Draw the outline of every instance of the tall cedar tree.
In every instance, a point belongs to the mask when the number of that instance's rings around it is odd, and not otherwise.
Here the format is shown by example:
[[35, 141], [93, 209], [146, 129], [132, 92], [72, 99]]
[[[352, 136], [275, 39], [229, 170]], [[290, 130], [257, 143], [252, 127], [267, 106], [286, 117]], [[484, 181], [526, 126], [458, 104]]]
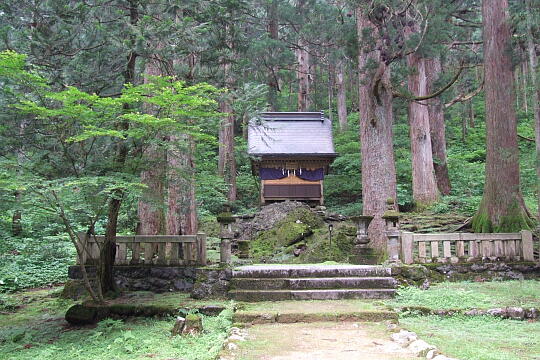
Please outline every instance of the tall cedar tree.
[[[392, 104], [393, 98], [390, 80], [390, 69], [382, 58], [380, 49], [382, 42], [377, 28], [371, 21], [363, 8], [357, 7], [356, 14], [360, 49], [358, 58], [360, 89], [359, 87], [360, 127], [360, 134], [362, 165], [362, 184], [363, 214], [375, 216], [369, 228], [372, 245], [377, 249], [384, 251], [386, 247], [385, 224], [382, 216], [386, 210], [388, 199], [392, 199], [392, 207], [396, 209], [396, 175], [393, 146], [393, 113]], [[375, 51], [366, 47], [366, 43], [370, 45], [373, 41], [376, 45]]]
[[511, 35], [509, 21], [508, 0], [484, 0], [482, 5], [484, 50], [485, 92], [487, 141], [486, 168], [486, 174], [483, 197], [477, 213], [472, 220], [472, 225], [475, 232], [509, 232], [529, 228], [531, 224], [529, 213], [525, 206], [520, 189], [519, 152], [517, 138], [514, 81], [511, 57]]

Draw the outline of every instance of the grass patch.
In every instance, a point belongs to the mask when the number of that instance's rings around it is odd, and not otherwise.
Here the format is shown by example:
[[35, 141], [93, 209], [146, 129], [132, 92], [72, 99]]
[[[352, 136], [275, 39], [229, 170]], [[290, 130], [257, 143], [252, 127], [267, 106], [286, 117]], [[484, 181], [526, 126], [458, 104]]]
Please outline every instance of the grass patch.
[[416, 332], [420, 338], [436, 346], [446, 355], [460, 359], [477, 360], [513, 360], [517, 359], [526, 360], [539, 359], [540, 353], [540, 322], [527, 322], [511, 320], [505, 320], [488, 316], [471, 317], [461, 316], [446, 317], [430, 316], [408, 317], [399, 320], [401, 324], [406, 329]]
[[256, 312], [268, 312], [291, 313], [342, 313], [362, 311], [373, 311], [380, 310], [383, 308], [372, 301], [360, 300], [343, 300], [335, 301], [313, 300], [309, 300], [307, 301], [288, 301], [270, 302], [244, 303], [239, 306], [242, 310]]
[[387, 302], [387, 304], [393, 307], [420, 306], [434, 310], [445, 309], [485, 309], [510, 306], [518, 306], [527, 308], [534, 307], [540, 307], [540, 281], [532, 280], [525, 280], [521, 281], [487, 282], [447, 282], [434, 285], [427, 290], [421, 290], [415, 287], [403, 287], [398, 290], [396, 298]]

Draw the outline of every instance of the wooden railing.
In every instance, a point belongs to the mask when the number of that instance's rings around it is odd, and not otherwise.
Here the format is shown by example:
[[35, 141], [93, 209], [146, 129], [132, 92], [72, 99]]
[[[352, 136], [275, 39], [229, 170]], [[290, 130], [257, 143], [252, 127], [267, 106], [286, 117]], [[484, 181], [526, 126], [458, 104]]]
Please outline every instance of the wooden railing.
[[[116, 236], [116, 252], [115, 265], [130, 265], [137, 264], [160, 265], [206, 265], [206, 236], [203, 232], [196, 235], [148, 235]], [[104, 242], [104, 236], [89, 236], [84, 233], [78, 234], [80, 243], [85, 250], [83, 254], [83, 263], [87, 265], [98, 264], [100, 244]]]
[[409, 232], [401, 232], [401, 261], [406, 264], [436, 262], [440, 263], [465, 261], [475, 259], [483, 259], [519, 261], [534, 261], [532, 232], [524, 230], [519, 233], [488, 233], [482, 234], [462, 233], [417, 234]]

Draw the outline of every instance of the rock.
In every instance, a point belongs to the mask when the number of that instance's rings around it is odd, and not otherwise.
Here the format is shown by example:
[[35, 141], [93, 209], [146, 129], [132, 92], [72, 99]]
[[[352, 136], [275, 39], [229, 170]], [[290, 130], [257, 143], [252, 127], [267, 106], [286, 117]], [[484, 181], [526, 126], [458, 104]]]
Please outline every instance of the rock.
[[[84, 285], [84, 281], [77, 279], [73, 279], [67, 281], [64, 285], [61, 295], [61, 297], [67, 299], [78, 300], [88, 295], [88, 293]], [[93, 280], [92, 283], [96, 283]]]
[[516, 307], [508, 307], [506, 310], [507, 316], [508, 318], [516, 320], [523, 320], [525, 317], [525, 311], [522, 309], [524, 308]]
[[471, 309], [473, 310], [466, 311], [464, 314], [468, 316], [478, 316], [485, 315], [486, 313], [485, 311], [476, 309]]
[[530, 308], [530, 309], [525, 310], [525, 317], [529, 319], [538, 319], [540, 316], [538, 309], [534, 308]]
[[175, 324], [171, 332], [173, 336], [177, 335], [181, 335], [185, 324], [186, 320], [185, 318], [178, 316], [180, 317], [177, 317]]
[[239, 335], [234, 334], [232, 335], [228, 338], [230, 342], [231, 341], [243, 341], [247, 340], [243, 337]]
[[434, 350], [437, 349], [433, 346], [422, 340], [415, 340], [409, 344], [408, 349], [414, 354], [419, 357], [425, 357], [430, 350]]
[[198, 312], [204, 315], [209, 316], [216, 316], [220, 314], [225, 308], [224, 306], [216, 305], [205, 305], [203, 306], [198, 308]]
[[429, 350], [426, 355], [426, 359], [428, 360], [432, 360], [434, 358], [438, 355], [438, 351], [435, 349], [431, 349], [433, 350]]
[[406, 346], [413, 342], [417, 340], [417, 336], [415, 333], [404, 330], [401, 330], [397, 333], [395, 333], [391, 335], [391, 339], [395, 342], [402, 346]]
[[88, 306], [77, 304], [68, 309], [65, 315], [65, 320], [69, 323], [73, 325], [84, 325], [95, 324], [101, 320], [107, 317], [107, 309], [95, 306]]
[[226, 347], [229, 351], [233, 351], [237, 349], [238, 348], [238, 344], [237, 346], [236, 344], [232, 342], [228, 342], [226, 346]]
[[203, 331], [202, 319], [199, 315], [193, 314], [188, 314], [185, 319], [185, 324], [183, 327], [182, 331], [182, 335], [194, 335], [199, 333]]
[[499, 317], [506, 317], [507, 313], [506, 314], [506, 309], [502, 308], [493, 308], [495, 309], [490, 309], [486, 311], [486, 313], [492, 316]]

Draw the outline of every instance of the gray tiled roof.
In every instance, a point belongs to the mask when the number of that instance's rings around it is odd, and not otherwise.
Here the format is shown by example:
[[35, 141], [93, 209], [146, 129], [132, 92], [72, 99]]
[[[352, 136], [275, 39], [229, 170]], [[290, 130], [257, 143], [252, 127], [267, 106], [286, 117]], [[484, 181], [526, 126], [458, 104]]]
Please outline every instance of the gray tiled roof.
[[315, 155], [336, 156], [333, 143], [331, 121], [325, 118], [323, 112], [268, 112], [262, 114], [260, 118], [251, 120], [248, 132], [248, 153], [255, 156], [266, 155], [307, 155], [311, 154]]

